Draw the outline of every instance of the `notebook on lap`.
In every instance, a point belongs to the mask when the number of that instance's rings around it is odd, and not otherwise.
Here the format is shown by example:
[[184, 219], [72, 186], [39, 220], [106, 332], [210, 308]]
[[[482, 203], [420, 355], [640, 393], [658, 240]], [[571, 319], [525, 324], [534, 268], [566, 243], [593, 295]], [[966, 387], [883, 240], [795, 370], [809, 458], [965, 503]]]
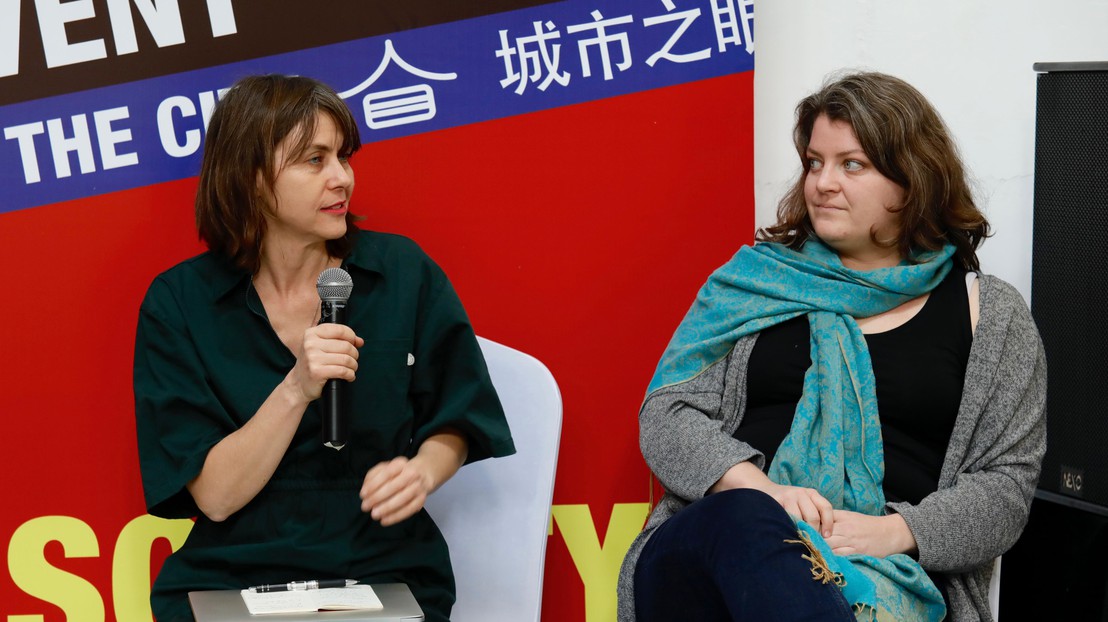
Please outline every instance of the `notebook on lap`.
[[359, 621], [370, 622], [418, 622], [424, 619], [423, 613], [408, 587], [402, 583], [371, 585], [383, 606], [381, 610], [339, 611], [250, 615], [239, 590], [194, 591], [189, 593], [189, 599], [196, 622], [318, 622], [322, 621], [349, 622]]

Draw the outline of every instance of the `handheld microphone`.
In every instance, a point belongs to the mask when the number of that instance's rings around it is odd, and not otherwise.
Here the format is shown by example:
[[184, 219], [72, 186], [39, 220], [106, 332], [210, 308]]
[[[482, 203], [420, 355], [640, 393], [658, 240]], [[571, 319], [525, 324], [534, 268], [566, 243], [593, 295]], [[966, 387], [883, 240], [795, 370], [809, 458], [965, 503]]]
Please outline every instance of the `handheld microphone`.
[[[321, 396], [322, 402], [322, 441], [325, 446], [338, 450], [345, 446], [348, 437], [349, 425], [349, 383], [340, 379], [332, 378], [326, 382]], [[321, 323], [346, 324], [346, 307], [353, 288], [353, 282], [351, 276], [341, 268], [328, 268], [321, 273], [317, 280], [317, 289], [321, 302]]]

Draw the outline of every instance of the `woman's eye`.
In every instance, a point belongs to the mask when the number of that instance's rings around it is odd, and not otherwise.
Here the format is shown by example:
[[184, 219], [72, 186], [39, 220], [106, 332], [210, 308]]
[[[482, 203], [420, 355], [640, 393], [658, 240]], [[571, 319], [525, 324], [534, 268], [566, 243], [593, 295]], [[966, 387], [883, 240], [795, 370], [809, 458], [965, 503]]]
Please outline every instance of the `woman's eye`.
[[856, 160], [846, 160], [843, 165], [844, 170], [851, 171], [859, 171], [863, 169], [863, 165], [860, 161]]
[[811, 171], [815, 171], [820, 169], [823, 163], [817, 159], [813, 158], [809, 158], [807, 161], [808, 169]]
[[322, 157], [317, 155], [308, 158], [308, 162], [311, 164], [318, 164], [322, 163]]

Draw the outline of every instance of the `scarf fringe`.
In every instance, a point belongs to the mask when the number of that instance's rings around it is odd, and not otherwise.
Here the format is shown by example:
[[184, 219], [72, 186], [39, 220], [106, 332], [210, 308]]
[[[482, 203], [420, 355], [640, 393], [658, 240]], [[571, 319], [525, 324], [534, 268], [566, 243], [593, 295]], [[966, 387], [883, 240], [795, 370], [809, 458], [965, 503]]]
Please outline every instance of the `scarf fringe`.
[[841, 588], [846, 585], [846, 581], [841, 573], [834, 572], [829, 566], [826, 560], [805, 532], [799, 531], [799, 540], [784, 540], [785, 543], [795, 543], [805, 546], [809, 554], [800, 556], [812, 564], [811, 572], [814, 579], [822, 582], [823, 584], [832, 583]]
[[852, 607], [857, 622], [901, 622], [889, 613], [881, 609], [876, 608], [860, 603], [855, 603]]

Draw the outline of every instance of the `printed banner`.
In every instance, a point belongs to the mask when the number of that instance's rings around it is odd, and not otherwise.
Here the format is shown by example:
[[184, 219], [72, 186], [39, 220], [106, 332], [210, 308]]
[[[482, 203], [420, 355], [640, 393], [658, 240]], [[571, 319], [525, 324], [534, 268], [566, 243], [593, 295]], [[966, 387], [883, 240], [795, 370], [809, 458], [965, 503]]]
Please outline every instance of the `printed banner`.
[[559, 3], [316, 48], [0, 107], [0, 181], [7, 190], [1, 210], [9, 211], [188, 177], [197, 172], [204, 128], [219, 93], [241, 75], [274, 72], [311, 75], [335, 87], [356, 113], [366, 143], [750, 70], [753, 65], [752, 16], [729, 0], [688, 1], [681, 8], [671, 1], [649, 4], [627, 0], [591, 0]]
[[0, 482], [0, 543], [8, 560], [0, 577], [0, 622], [149, 622], [148, 588], [166, 556], [185, 540], [193, 521], [166, 521], [146, 515], [138, 469], [130, 373], [138, 306], [154, 276], [202, 250], [193, 221], [193, 199], [206, 122], [221, 92], [242, 76], [263, 71], [319, 77], [343, 93], [360, 124], [365, 147], [350, 161], [357, 182], [351, 205], [363, 227], [406, 235], [417, 241], [448, 273], [479, 334], [535, 356], [552, 370], [565, 405], [547, 552], [542, 619], [561, 621], [613, 622], [616, 572], [649, 507], [648, 472], [637, 448], [637, 410], [658, 357], [706, 276], [752, 236], [754, 11], [751, 0], [492, 0], [476, 3], [447, 0], [265, 0], [0, 0], [0, 299], [0, 374], [6, 475]]
[[0, 0], [0, 105], [31, 100], [294, 51], [482, 16], [552, 2], [548, 0], [483, 0], [479, 2], [460, 2], [456, 0], [413, 0], [399, 1], [333, 0], [315, 4], [300, 0], [157, 0]]

